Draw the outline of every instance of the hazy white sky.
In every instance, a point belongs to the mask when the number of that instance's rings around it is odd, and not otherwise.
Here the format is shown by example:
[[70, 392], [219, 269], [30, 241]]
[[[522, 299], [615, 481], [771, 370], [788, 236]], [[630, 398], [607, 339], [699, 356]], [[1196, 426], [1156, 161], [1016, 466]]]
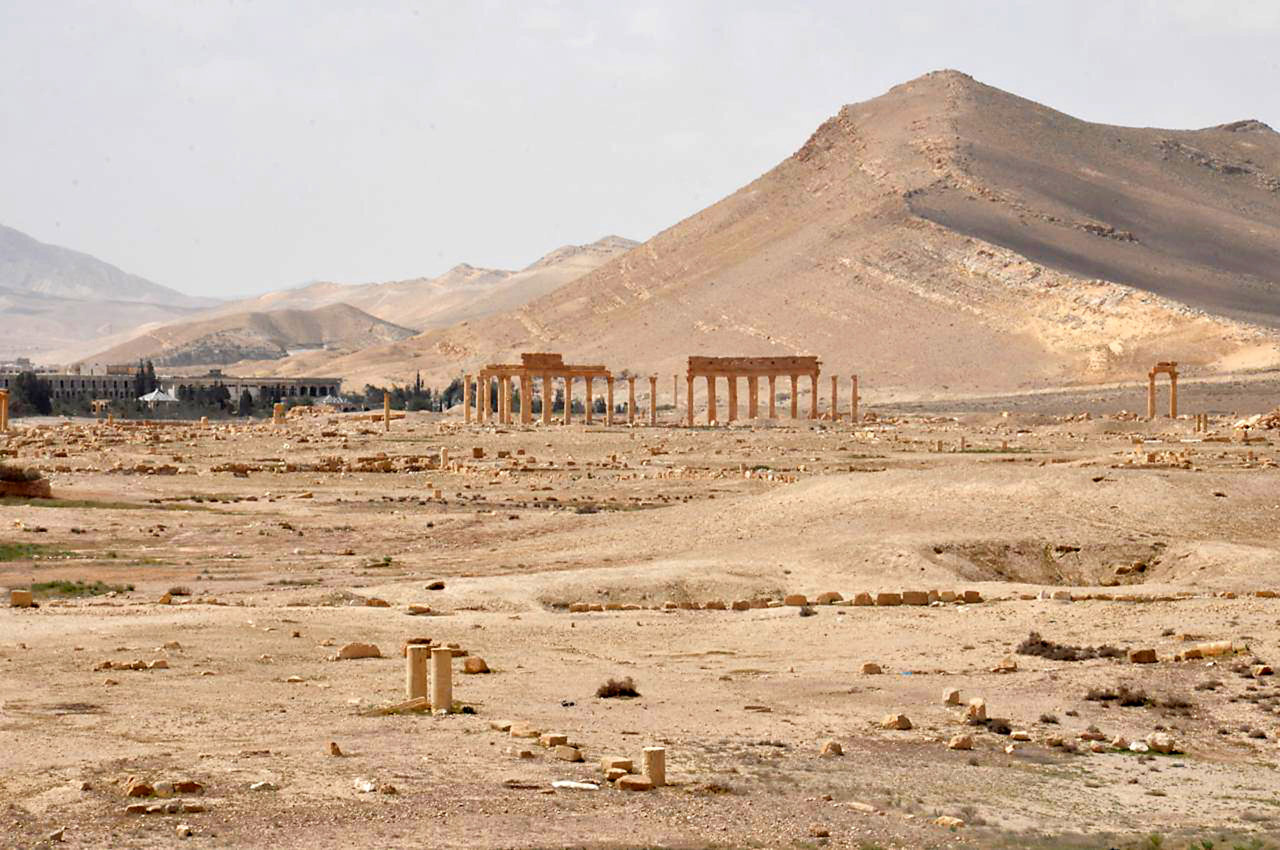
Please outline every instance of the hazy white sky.
[[792, 153], [840, 105], [865, 99], [930, 70], [948, 67], [1086, 119], [1127, 124], [1194, 128], [1253, 116], [1280, 128], [1280, 0], [1189, 0], [861, 2], [412, 2], [209, 0], [0, 0], [0, 221], [40, 239], [83, 250], [158, 282], [195, 294], [228, 295], [323, 279], [356, 282], [434, 275], [457, 263], [516, 268], [565, 243], [589, 242], [610, 232], [642, 240], [735, 190]]

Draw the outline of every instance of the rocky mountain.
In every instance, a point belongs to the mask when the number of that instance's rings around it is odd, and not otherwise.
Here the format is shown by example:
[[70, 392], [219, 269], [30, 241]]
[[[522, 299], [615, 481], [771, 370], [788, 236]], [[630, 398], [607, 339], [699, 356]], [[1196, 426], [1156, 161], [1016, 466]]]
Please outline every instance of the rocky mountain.
[[[356, 381], [404, 381], [418, 369], [437, 380], [523, 350], [560, 351], [575, 360], [664, 374], [679, 373], [688, 354], [818, 354], [830, 373], [857, 373], [881, 397], [1000, 392], [1140, 377], [1154, 360], [1178, 360], [1192, 373], [1276, 366], [1280, 361], [1280, 135], [1256, 120], [1191, 131], [1109, 126], [1081, 120], [946, 70], [899, 85], [878, 98], [844, 107], [778, 166], [731, 195], [582, 277], [516, 309], [333, 360], [326, 367]], [[279, 361], [282, 372], [306, 368], [305, 360]]]
[[302, 351], [350, 352], [412, 336], [414, 331], [384, 321], [346, 304], [335, 304], [308, 310], [287, 309], [268, 312], [249, 312], [157, 327], [142, 335], [88, 358], [90, 364], [132, 363], [142, 359], [152, 359], [156, 365], [172, 369], [223, 365], [246, 360], [274, 360]]

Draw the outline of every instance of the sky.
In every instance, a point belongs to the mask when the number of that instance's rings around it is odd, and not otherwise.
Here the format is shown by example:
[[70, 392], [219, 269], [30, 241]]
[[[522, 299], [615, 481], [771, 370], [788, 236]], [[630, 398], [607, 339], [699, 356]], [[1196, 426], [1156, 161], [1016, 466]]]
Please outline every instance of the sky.
[[1188, 129], [1254, 117], [1280, 129], [1280, 3], [1275, 0], [1091, 0], [830, 2], [463, 2], [176, 0], [0, 0], [0, 222], [43, 240], [88, 252], [126, 270], [190, 294], [225, 297], [325, 280], [362, 283], [436, 275], [457, 264], [519, 269], [560, 245], [588, 243], [610, 233], [643, 240], [729, 194], [791, 155], [840, 105], [865, 100], [929, 71], [946, 67], [1091, 121]]

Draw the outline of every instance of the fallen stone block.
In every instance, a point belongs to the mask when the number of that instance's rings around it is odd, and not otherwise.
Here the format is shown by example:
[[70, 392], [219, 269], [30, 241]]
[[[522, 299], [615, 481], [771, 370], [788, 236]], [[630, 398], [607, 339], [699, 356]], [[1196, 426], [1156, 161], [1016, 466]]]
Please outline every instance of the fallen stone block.
[[911, 590], [905, 590], [900, 593], [901, 603], [905, 605], [912, 605], [923, 606], [929, 604], [929, 597], [927, 591]]
[[30, 590], [22, 589], [12, 589], [10, 592], [10, 606], [16, 608], [29, 608], [34, 606], [33, 594]]
[[861, 670], [862, 674], [867, 675], [875, 675], [882, 674], [883, 671], [879, 665], [873, 662], [866, 662], [862, 665]]
[[381, 658], [381, 653], [377, 646], [369, 643], [353, 642], [342, 647], [339, 651], [337, 657], [342, 660], [349, 660], [367, 658]]
[[583, 757], [581, 751], [575, 747], [569, 746], [566, 744], [554, 747], [553, 754], [556, 759], [569, 762], [583, 762]]
[[816, 599], [816, 604], [827, 605], [843, 600], [843, 596], [839, 593], [834, 591], [828, 591], [820, 594]]
[[882, 728], [896, 730], [910, 730], [913, 724], [905, 714], [897, 713], [895, 714], [888, 714], [883, 717], [880, 724]]
[[624, 757], [608, 756], [601, 759], [601, 770], [606, 773], [615, 769], [619, 769], [627, 773], [632, 772], [634, 768], [632, 759]]
[[785, 596], [783, 602], [785, 606], [804, 606], [808, 604], [808, 601], [806, 596], [802, 594], [790, 594]]
[[631, 774], [620, 777], [616, 782], [616, 787], [622, 790], [629, 791], [648, 791], [653, 788], [653, 784], [647, 777]]
[[948, 749], [957, 750], [973, 750], [973, 740], [971, 736], [967, 735], [956, 735], [949, 740], [947, 745]]
[[568, 744], [568, 738], [567, 734], [559, 733], [546, 733], [539, 738], [539, 742], [543, 747], [550, 748]]
[[875, 597], [875, 606], [896, 606], [902, 604], [902, 599], [900, 593], [890, 592], [880, 592]]
[[462, 672], [466, 674], [486, 674], [491, 671], [484, 659], [478, 656], [471, 656], [464, 659]]
[[961, 693], [959, 689], [950, 688], [952, 689], [945, 689], [943, 693], [943, 703], [947, 705], [961, 705]]
[[841, 744], [834, 740], [826, 740], [821, 746], [820, 755], [824, 757], [831, 757], [843, 755], [843, 749]]
[[1130, 663], [1140, 664], [1157, 663], [1157, 657], [1155, 649], [1145, 648], [1141, 649], [1130, 650], [1128, 654], [1128, 659]]
[[972, 723], [984, 723], [987, 719], [987, 706], [985, 700], [981, 698], [972, 698], [969, 702], [966, 711], [966, 720]]
[[869, 592], [858, 592], [853, 599], [853, 605], [858, 606], [871, 606], [875, 604], [873, 598]]
[[935, 824], [946, 828], [955, 829], [962, 828], [966, 825], [962, 819], [952, 816], [945, 816], [940, 816], [934, 820]]
[[963, 593], [963, 601], [967, 604], [974, 604], [983, 602], [983, 598], [979, 592], [975, 590], [965, 590]]

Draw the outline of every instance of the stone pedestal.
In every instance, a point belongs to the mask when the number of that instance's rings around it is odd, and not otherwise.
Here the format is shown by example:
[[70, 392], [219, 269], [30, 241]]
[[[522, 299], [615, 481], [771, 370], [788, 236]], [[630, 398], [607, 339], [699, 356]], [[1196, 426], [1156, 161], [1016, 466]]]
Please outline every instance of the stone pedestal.
[[438, 646], [431, 648], [431, 675], [430, 680], [431, 706], [434, 713], [451, 713], [453, 701], [452, 686], [452, 650], [447, 647]]
[[653, 787], [665, 786], [665, 748], [659, 747], [645, 747], [643, 751], [643, 760], [644, 776], [652, 782]]
[[431, 654], [431, 647], [427, 645], [411, 645], [406, 648], [406, 695], [408, 699], [426, 698], [428, 694], [428, 660]]

